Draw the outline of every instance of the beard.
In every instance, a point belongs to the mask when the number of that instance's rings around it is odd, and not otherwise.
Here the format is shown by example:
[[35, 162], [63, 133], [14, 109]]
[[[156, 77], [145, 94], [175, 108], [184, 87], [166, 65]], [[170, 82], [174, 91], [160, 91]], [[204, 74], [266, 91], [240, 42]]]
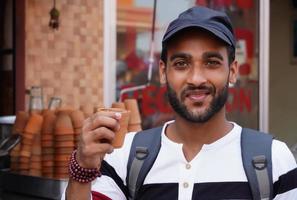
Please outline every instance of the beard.
[[[170, 104], [174, 111], [183, 118], [191, 122], [198, 123], [202, 123], [206, 122], [210, 119], [218, 112], [222, 109], [227, 101], [228, 97], [228, 81], [222, 89], [217, 92], [215, 86], [211, 85], [212, 86], [188, 86], [184, 89], [182, 90], [181, 95], [181, 99], [180, 101], [177, 95], [177, 94], [169, 84], [167, 80], [167, 96]], [[188, 109], [184, 102], [186, 96], [191, 93], [195, 90], [202, 90], [200, 89], [207, 90], [209, 94], [210, 96], [211, 94], [212, 98], [212, 99], [209, 106], [207, 107], [205, 111], [199, 113], [195, 113]], [[193, 104], [197, 106], [202, 106], [203, 102], [199, 103]]]

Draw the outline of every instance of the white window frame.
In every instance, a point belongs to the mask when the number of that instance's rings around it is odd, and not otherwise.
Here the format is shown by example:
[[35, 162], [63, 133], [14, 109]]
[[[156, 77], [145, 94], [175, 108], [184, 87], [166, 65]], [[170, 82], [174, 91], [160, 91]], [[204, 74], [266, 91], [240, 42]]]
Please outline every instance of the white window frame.
[[116, 0], [103, 0], [104, 7], [103, 24], [103, 61], [103, 102], [105, 107], [110, 107], [111, 105], [116, 99], [115, 95], [116, 91], [116, 13], [117, 9], [116, 4]]
[[260, 32], [259, 33], [259, 86], [259, 130], [265, 132], [269, 132], [269, 53], [270, 19], [270, 0], [259, 0], [260, 6], [259, 14], [260, 18], [259, 25]]

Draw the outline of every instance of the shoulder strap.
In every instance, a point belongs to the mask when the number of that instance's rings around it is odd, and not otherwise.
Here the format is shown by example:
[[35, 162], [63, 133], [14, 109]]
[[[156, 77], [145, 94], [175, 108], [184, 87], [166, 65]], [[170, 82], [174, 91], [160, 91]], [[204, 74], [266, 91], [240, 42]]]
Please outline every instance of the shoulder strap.
[[139, 188], [141, 187], [147, 174], [151, 168], [159, 152], [161, 145], [161, 135], [162, 127], [158, 127], [156, 128], [150, 129], [140, 132], [135, 135], [131, 146], [130, 153], [127, 166], [127, 176], [126, 180], [129, 191], [129, 199], [136, 199]]
[[273, 137], [269, 134], [259, 132], [251, 129], [243, 128], [241, 136], [241, 148], [243, 164], [254, 200], [268, 200], [272, 199], [273, 195], [273, 185], [272, 172], [271, 149]]

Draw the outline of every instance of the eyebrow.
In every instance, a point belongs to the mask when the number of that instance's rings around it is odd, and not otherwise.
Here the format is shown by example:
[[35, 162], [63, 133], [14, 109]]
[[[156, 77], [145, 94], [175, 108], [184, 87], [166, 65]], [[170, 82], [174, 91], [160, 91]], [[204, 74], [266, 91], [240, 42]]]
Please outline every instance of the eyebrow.
[[213, 58], [214, 57], [219, 59], [223, 61], [224, 59], [222, 55], [220, 53], [216, 52], [205, 52], [204, 54], [203, 52], [202, 58], [206, 60], [206, 59]]
[[181, 58], [190, 59], [193, 57], [189, 54], [185, 53], [176, 53], [171, 56], [170, 57], [170, 61], [172, 61], [177, 58]]

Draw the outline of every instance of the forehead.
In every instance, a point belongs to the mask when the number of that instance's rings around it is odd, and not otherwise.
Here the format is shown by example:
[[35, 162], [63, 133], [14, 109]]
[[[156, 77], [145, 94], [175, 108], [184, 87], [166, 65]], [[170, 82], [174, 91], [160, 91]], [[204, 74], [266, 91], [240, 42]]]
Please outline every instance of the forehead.
[[222, 56], [227, 56], [227, 44], [209, 32], [201, 29], [195, 29], [191, 28], [193, 29], [188, 29], [181, 31], [171, 38], [167, 43], [167, 48], [168, 54], [178, 51], [210, 51], [218, 51], [225, 55]]

